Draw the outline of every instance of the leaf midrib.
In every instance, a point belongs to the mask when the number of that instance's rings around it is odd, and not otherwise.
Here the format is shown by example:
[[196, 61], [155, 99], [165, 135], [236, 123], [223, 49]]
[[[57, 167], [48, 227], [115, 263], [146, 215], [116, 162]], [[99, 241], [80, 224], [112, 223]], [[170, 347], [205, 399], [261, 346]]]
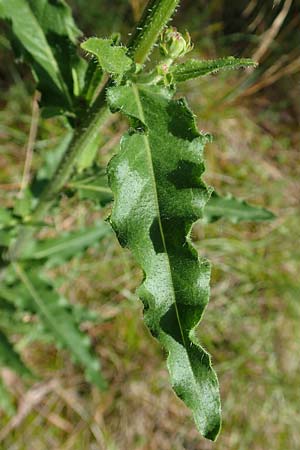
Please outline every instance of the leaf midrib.
[[[163, 228], [161, 220], [160, 207], [159, 205], [158, 194], [156, 186], [156, 179], [152, 159], [152, 155], [150, 143], [148, 137], [146, 133], [143, 133], [143, 138], [145, 142], [146, 153], [150, 169], [153, 187], [154, 187], [154, 194], [156, 206], [158, 213], [158, 218], [159, 228], [162, 240], [164, 250], [167, 256], [168, 262], [168, 268], [169, 274], [171, 281], [173, 293], [174, 303], [177, 320], [181, 335], [183, 343], [187, 353], [190, 362], [191, 368], [192, 366], [189, 354], [180, 320], [175, 291], [174, 288], [173, 279], [170, 261]], [[143, 107], [140, 98], [138, 89], [136, 85], [132, 85], [132, 89], [136, 100], [139, 113], [140, 117], [144, 124], [146, 124]]]

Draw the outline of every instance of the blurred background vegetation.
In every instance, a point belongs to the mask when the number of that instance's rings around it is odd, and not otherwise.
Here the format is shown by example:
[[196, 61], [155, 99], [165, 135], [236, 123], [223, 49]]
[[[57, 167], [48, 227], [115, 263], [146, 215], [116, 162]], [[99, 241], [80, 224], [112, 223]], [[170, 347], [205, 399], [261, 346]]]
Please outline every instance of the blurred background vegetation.
[[[277, 219], [271, 223], [231, 225], [223, 221], [208, 225], [196, 225], [194, 231], [195, 244], [201, 255], [208, 257], [213, 263], [211, 300], [199, 330], [200, 340], [213, 356], [214, 366], [219, 376], [223, 405], [223, 431], [217, 443], [206, 442], [197, 433], [188, 411], [171, 391], [162, 351], [146, 330], [142, 320], [142, 307], [135, 294], [141, 275], [127, 251], [121, 250], [116, 240], [109, 237], [96, 248], [80, 255], [59, 269], [55, 275], [63, 280], [61, 289], [73, 303], [86, 305], [98, 313], [101, 320], [84, 325], [102, 362], [109, 389], [102, 394], [85, 382], [82, 372], [72, 364], [67, 355], [49, 344], [35, 342], [27, 346], [15, 335], [16, 346], [23, 347], [24, 360], [44, 378], [43, 382], [25, 383], [3, 369], [2, 374], [17, 407], [13, 416], [0, 412], [0, 448], [4, 450], [42, 450], [50, 448], [60, 450], [249, 450], [295, 450], [300, 447], [299, 379], [300, 371], [300, 305], [299, 300], [300, 246], [299, 207], [300, 185], [300, 0], [184, 0], [173, 22], [181, 31], [188, 29], [195, 44], [193, 57], [211, 58], [231, 55], [253, 57], [261, 63], [255, 71], [228, 72], [188, 83], [182, 90], [197, 115], [199, 128], [213, 134], [215, 140], [206, 149], [206, 180], [224, 194], [230, 191], [254, 204], [263, 205], [276, 213]], [[35, 101], [34, 84], [28, 68], [15, 62], [9, 43], [3, 33], [0, 39], [0, 192], [1, 204], [9, 205], [16, 196], [22, 176], [25, 154]], [[78, 24], [86, 36], [106, 36], [121, 30], [124, 43], [147, 1], [141, 0], [70, 0]], [[76, 202], [62, 198], [59, 213], [54, 218], [56, 234], [92, 222], [97, 214], [89, 201]], [[48, 154], [64, 133], [64, 124], [59, 119], [40, 119], [35, 143], [33, 169], [41, 163], [43, 154]], [[104, 132], [104, 148], [98, 158], [102, 164], [117, 150], [119, 139], [126, 127], [125, 123], [114, 123]], [[100, 214], [106, 218], [109, 209], [104, 209]]]

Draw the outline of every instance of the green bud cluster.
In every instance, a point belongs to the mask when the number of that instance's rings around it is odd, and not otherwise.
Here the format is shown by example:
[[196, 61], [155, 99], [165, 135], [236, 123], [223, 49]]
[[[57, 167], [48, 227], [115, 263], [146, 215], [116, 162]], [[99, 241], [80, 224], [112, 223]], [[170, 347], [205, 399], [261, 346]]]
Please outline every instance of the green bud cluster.
[[163, 56], [174, 60], [183, 56], [192, 50], [193, 46], [191, 42], [191, 38], [188, 32], [183, 35], [179, 33], [175, 27], [169, 27], [161, 34], [160, 41], [160, 46], [159, 44], [160, 51]]

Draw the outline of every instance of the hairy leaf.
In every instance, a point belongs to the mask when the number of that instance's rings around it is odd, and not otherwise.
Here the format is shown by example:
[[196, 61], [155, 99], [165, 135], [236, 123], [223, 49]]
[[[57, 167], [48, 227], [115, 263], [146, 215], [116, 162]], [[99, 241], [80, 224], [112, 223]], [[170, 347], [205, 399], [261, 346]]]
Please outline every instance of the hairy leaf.
[[97, 357], [91, 351], [89, 338], [79, 330], [71, 313], [65, 308], [66, 304], [66, 300], [61, 298], [61, 296], [53, 290], [50, 284], [36, 273], [25, 273], [19, 264], [14, 264], [15, 270], [23, 283], [30, 297], [33, 307], [47, 328], [55, 337], [57, 342], [63, 347], [69, 350], [75, 361], [83, 366], [87, 380], [93, 383], [100, 389], [106, 388], [106, 383], [100, 371], [100, 363]]
[[214, 192], [209, 201], [205, 207], [203, 217], [206, 222], [210, 223], [218, 220], [224, 218], [234, 223], [249, 221], [255, 222], [272, 220], [276, 217], [273, 213], [261, 207], [251, 205], [245, 201], [234, 197], [230, 195], [223, 197]]
[[[203, 212], [203, 218], [205, 222], [210, 223], [218, 220], [222, 218], [229, 220], [233, 223], [244, 222], [256, 222], [273, 220], [276, 216], [270, 211], [261, 207], [252, 205], [241, 199], [231, 196], [233, 195], [222, 196], [214, 191], [205, 206]], [[80, 193], [80, 198], [86, 198], [91, 199], [100, 203], [109, 203], [113, 201], [113, 194], [107, 184], [105, 175], [99, 175], [98, 177], [85, 180], [78, 182], [72, 183], [72, 187], [77, 188]]]
[[116, 75], [121, 75], [126, 72], [131, 68], [132, 64], [132, 59], [126, 55], [127, 49], [126, 47], [115, 45], [113, 39], [90, 38], [80, 45], [82, 48], [96, 57], [102, 69], [107, 72]]
[[25, 365], [22, 360], [20, 356], [16, 351], [13, 346], [2, 331], [0, 331], [0, 367], [6, 367], [14, 371], [18, 374], [22, 376], [32, 376], [31, 372]]
[[240, 58], [228, 57], [214, 60], [198, 60], [192, 59], [185, 62], [181, 64], [176, 65], [170, 68], [170, 72], [173, 76], [173, 80], [176, 82], [183, 82], [187, 80], [214, 73], [218, 72], [219, 70], [238, 69], [244, 67], [254, 67], [258, 64], [252, 60], [247, 58]]
[[197, 342], [195, 331], [209, 299], [210, 264], [205, 260], [200, 258], [188, 239], [192, 224], [200, 217], [211, 193], [201, 179], [204, 168], [202, 155], [207, 136], [199, 133], [196, 128], [194, 117], [183, 100], [172, 100], [169, 91], [157, 87], [132, 85], [110, 88], [108, 98], [112, 110], [120, 110], [130, 118], [135, 129], [123, 136], [120, 153], [109, 163], [108, 174], [115, 201], [110, 220], [121, 244], [130, 248], [145, 274], [144, 282], [139, 289], [139, 295], [144, 304], [145, 320], [152, 333], [161, 343], [168, 353], [168, 366], [174, 390], [192, 411], [198, 429], [205, 437], [214, 440], [220, 429], [220, 403], [217, 377], [211, 366], [210, 356]]

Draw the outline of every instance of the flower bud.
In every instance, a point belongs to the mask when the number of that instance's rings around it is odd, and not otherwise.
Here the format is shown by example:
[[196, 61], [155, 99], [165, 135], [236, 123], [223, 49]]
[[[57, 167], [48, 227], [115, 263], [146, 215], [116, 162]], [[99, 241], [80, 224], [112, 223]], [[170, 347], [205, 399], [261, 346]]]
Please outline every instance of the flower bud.
[[193, 47], [191, 43], [191, 39], [189, 34], [187, 31], [184, 36], [180, 33], [179, 33], [175, 27], [169, 27], [162, 33], [159, 47], [162, 55], [173, 60], [174, 60], [183, 56], [187, 53], [192, 50]]

